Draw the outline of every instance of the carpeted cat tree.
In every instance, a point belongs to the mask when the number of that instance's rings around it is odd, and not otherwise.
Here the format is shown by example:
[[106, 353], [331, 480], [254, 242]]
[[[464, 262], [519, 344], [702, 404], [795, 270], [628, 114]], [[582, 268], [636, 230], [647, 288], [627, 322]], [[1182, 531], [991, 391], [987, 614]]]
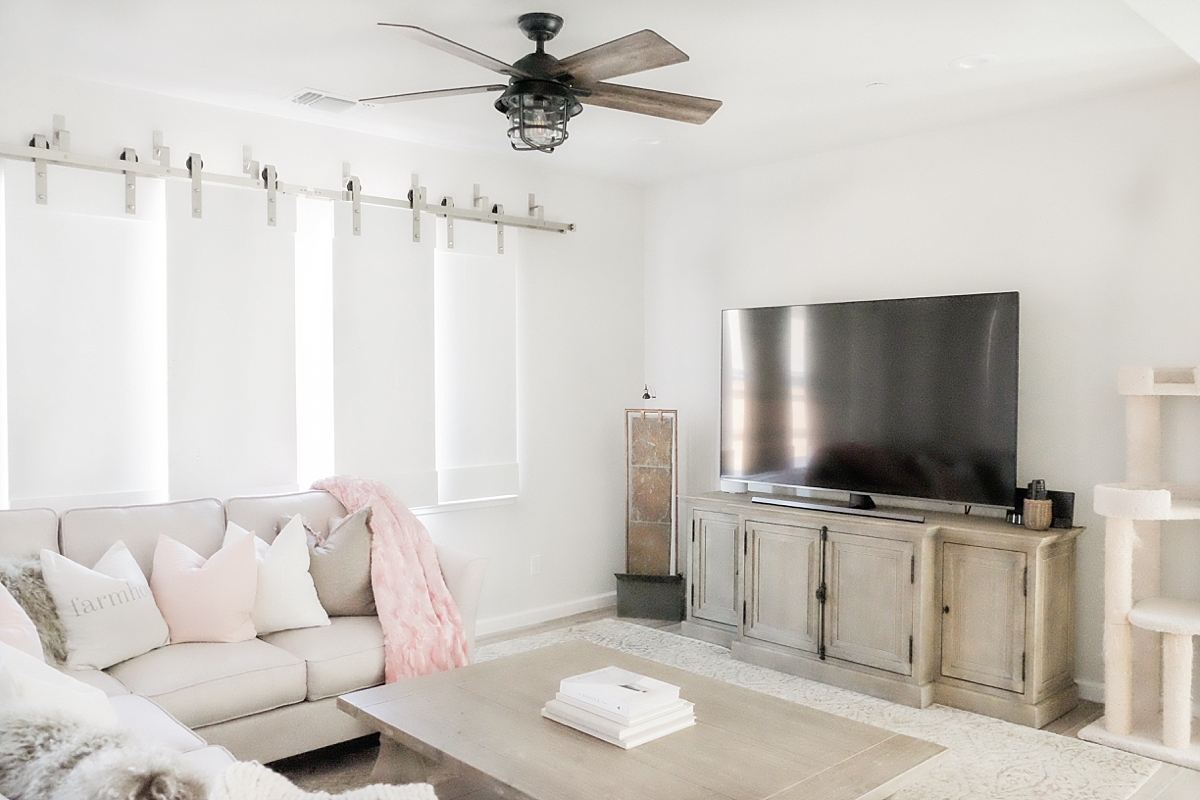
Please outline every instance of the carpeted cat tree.
[[1200, 740], [1193, 741], [1191, 700], [1193, 636], [1200, 635], [1200, 603], [1162, 597], [1160, 575], [1160, 531], [1163, 520], [1200, 520], [1200, 486], [1185, 486], [1163, 483], [1161, 473], [1161, 396], [1200, 396], [1200, 368], [1165, 368], [1135, 367], [1120, 369], [1117, 388], [1126, 399], [1126, 483], [1095, 486], [1094, 511], [1106, 517], [1104, 649], [1105, 671], [1105, 717], [1080, 731], [1081, 738], [1194, 769], [1200, 769]]

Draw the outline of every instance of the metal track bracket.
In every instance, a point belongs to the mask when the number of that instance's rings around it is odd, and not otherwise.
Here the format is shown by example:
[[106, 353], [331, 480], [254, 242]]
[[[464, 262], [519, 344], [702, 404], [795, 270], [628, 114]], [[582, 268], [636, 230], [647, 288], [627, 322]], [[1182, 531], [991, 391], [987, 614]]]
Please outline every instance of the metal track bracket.
[[192, 217], [197, 219], [202, 218], [202, 178], [203, 164], [201, 156], [196, 153], [191, 153], [186, 163], [191, 179], [191, 199]]
[[65, 153], [70, 151], [70, 133], [65, 128], [65, 119], [63, 115], [53, 115], [53, 138], [52, 145], [53, 149], [58, 150]]
[[[454, 218], [448, 214], [445, 218], [446, 224], [446, 243], [447, 249], [454, 249]], [[454, 202], [452, 198], [447, 196], [441, 200], [441, 206], [449, 208], [454, 208]]]
[[[126, 214], [136, 215], [136, 173], [128, 171], [126, 171], [123, 176], [125, 187], [125, 197], [124, 210]], [[124, 148], [119, 159], [131, 164], [136, 164], [138, 160], [135, 150], [131, 148]]]
[[420, 212], [424, 208], [426, 201], [425, 195], [426, 191], [424, 187], [420, 186], [419, 176], [415, 172], [412, 176], [412, 187], [409, 194], [409, 200], [412, 211], [412, 220], [413, 224], [412, 233], [412, 240], [415, 244], [421, 241], [421, 223]]
[[276, 168], [272, 165], [266, 165], [262, 172], [262, 178], [266, 187], [267, 199], [267, 225], [275, 228], [277, 220], [277, 196], [278, 182]]
[[346, 199], [350, 200], [352, 208], [352, 234], [355, 236], [361, 236], [361, 184], [358, 176], [349, 176], [346, 185]]
[[[35, 169], [35, 195], [37, 204], [46, 205], [48, 201], [47, 174], [47, 161], [35, 157], [33, 161]], [[50, 146], [49, 142], [45, 136], [40, 134], [35, 134], [30, 141], [30, 147], [39, 150], [48, 150]]]
[[163, 145], [163, 132], [155, 130], [152, 135], [152, 157], [164, 168], [170, 168], [170, 148]]

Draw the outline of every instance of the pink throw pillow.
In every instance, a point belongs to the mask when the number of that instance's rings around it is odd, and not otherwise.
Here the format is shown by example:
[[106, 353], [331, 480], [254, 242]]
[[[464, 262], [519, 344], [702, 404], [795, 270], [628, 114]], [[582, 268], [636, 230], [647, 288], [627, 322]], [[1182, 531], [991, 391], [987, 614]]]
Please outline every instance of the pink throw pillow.
[[192, 642], [238, 642], [255, 638], [256, 631], [250, 616], [255, 604], [257, 572], [253, 537], [247, 537], [222, 549], [206, 560], [186, 546], [164, 535], [160, 535], [156, 546], [150, 583], [155, 600], [169, 628], [171, 643]]
[[36, 627], [21, 605], [16, 601], [4, 586], [0, 584], [0, 641], [26, 653], [34, 657], [40, 661], [44, 661], [44, 654]]

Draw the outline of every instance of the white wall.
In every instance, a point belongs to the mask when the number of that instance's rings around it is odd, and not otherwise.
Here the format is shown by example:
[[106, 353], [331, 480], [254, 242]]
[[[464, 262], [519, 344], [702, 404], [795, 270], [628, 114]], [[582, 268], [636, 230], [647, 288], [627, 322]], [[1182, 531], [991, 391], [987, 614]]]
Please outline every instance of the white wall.
[[[277, 166], [282, 181], [333, 188], [341, 185], [342, 161], [349, 161], [367, 193], [403, 198], [416, 171], [433, 199], [451, 195], [459, 206], [470, 204], [473, 183], [508, 209], [522, 209], [532, 191], [549, 218], [576, 222], [577, 233], [507, 233], [517, 243], [517, 452], [520, 465], [520, 496], [506, 503], [425, 515], [434, 538], [483, 554], [491, 560], [480, 612], [480, 632], [534, 622], [612, 602], [613, 574], [623, 567], [623, 408], [637, 402], [643, 379], [643, 191], [639, 188], [555, 169], [553, 157], [535, 153], [505, 158], [456, 153], [322, 127], [44, 75], [7, 72], [0, 77], [0, 142], [23, 143], [34, 133], [49, 133], [52, 114], [65, 114], [75, 152], [113, 156], [130, 146], [149, 159], [152, 130], [163, 130], [176, 167], [193, 151], [203, 155], [205, 171], [240, 175], [243, 145], [253, 145], [255, 159]], [[210, 337], [199, 309], [167, 323], [171, 338], [168, 357], [200, 365], [213, 380], [188, 387], [194, 397], [172, 396], [171, 438], [177, 443], [227, 442], [241, 433], [221, 420], [277, 408], [285, 426], [294, 420], [295, 402], [286, 410], [277, 396], [238, 406], [235, 386], [217, 384], [222, 372], [213, 350], [236, 345], [236, 326], [254, 324], [250, 300], [244, 295], [229, 308], [229, 319], [208, 318], [210, 325], [233, 325]], [[295, 384], [295, 362], [281, 354], [295, 338], [292, 289], [284, 276], [277, 276], [282, 296], [269, 297], [253, 277], [262, 265], [235, 252], [221, 252], [211, 280], [189, 270], [189, 283], [173, 282], [170, 292], [199, 292], [206, 304], [222, 292], [249, 286], [273, 321], [266, 374], [249, 391], [288, 392]], [[295, 443], [272, 428], [262, 446], [274, 449], [257, 476], [253, 464], [237, 475], [186, 474], [189, 491], [202, 484], [224, 492], [238, 491], [238, 482], [275, 481], [281, 464], [295, 464]], [[392, 380], [365, 380], [387, 355], [365, 346], [350, 354], [334, 346], [339, 368], [359, 375], [352, 387], [366, 390]], [[358, 407], [381, 414], [406, 414], [402, 406], [365, 402]], [[426, 323], [383, 327], [390, 331], [433, 331]], [[408, 453], [395, 452], [396, 474], [409, 470]], [[335, 341], [338, 321], [355, 310], [344, 304], [334, 306]], [[374, 301], [358, 309], [363, 315], [389, 312]], [[333, 290], [353, 284], [361, 295], [370, 288], [335, 277]], [[529, 575], [532, 555], [541, 555], [541, 573]], [[265, 200], [252, 214], [265, 227]], [[9, 430], [19, 430], [26, 420], [10, 416]], [[64, 187], [51, 168], [51, 193]], [[371, 236], [372, 217], [366, 218], [363, 237]], [[206, 468], [220, 470], [220, 459], [211, 459]], [[396, 439], [386, 423], [381, 433]]]
[[[1200, 365], [1200, 82], [1190, 81], [1097, 101], [656, 187], [647, 196], [646, 324], [647, 380], [657, 387], [660, 404], [680, 409], [683, 493], [716, 489], [718, 449], [719, 312], [721, 308], [1008, 290], [1021, 291], [1021, 313], [1018, 482], [1044, 477], [1049, 487], [1077, 492], [1077, 522], [1088, 528], [1079, 541], [1077, 671], [1083, 690], [1096, 700], [1103, 675], [1101, 649], [1103, 553], [1103, 520], [1091, 512], [1091, 486], [1124, 477], [1123, 403], [1114, 390], [1116, 370], [1121, 364]], [[1200, 403], [1167, 402], [1167, 474], [1200, 481]], [[1200, 527], [1183, 523], [1164, 541], [1165, 588], [1176, 595], [1200, 599]]]

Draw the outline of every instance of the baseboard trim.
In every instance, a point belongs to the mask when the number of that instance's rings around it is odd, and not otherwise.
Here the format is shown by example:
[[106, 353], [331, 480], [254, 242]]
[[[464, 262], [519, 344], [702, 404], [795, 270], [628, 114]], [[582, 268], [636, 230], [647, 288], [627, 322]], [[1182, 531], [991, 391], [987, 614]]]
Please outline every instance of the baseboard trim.
[[578, 614], [616, 606], [616, 594], [615, 590], [562, 603], [531, 609], [516, 613], [479, 619], [476, 624], [476, 636], [480, 637], [526, 627]]
[[1104, 682], [1095, 681], [1081, 680], [1077, 679], [1076, 684], [1079, 698], [1086, 701], [1104, 703]]
[[[1104, 693], [1104, 682], [1095, 681], [1077, 680], [1078, 695], [1080, 699], [1103, 704], [1105, 700]], [[1193, 712], [1193, 717], [1200, 717], [1200, 699], [1196, 699], [1192, 704]]]

